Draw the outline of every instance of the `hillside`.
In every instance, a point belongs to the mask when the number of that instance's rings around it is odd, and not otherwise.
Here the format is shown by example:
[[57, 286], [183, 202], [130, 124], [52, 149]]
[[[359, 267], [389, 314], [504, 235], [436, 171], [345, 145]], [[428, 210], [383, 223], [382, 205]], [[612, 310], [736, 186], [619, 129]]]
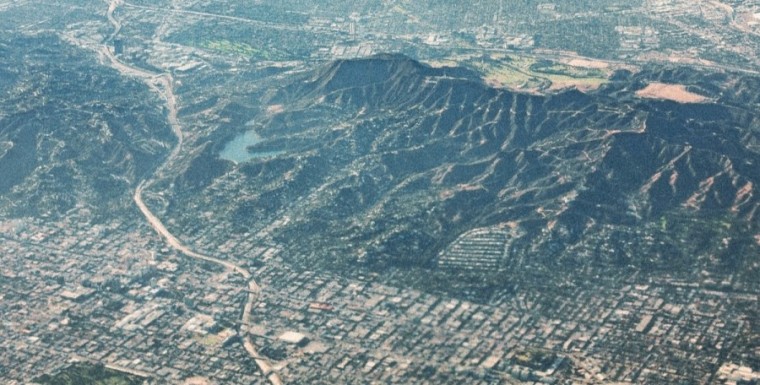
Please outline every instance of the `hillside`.
[[[753, 87], [757, 79], [741, 79], [730, 89], [731, 75], [706, 75], [678, 69], [647, 70], [635, 75], [621, 70], [605, 87], [587, 94], [572, 90], [548, 95], [523, 94], [487, 87], [473, 71], [457, 68], [431, 68], [403, 56], [385, 55], [368, 59], [337, 61], [267, 95], [249, 127], [263, 138], [248, 149], [253, 153], [275, 155], [255, 157], [233, 169], [245, 177], [234, 196], [228, 194], [220, 212], [238, 232], [286, 216], [287, 223], [272, 230], [273, 239], [289, 248], [288, 258], [301, 265], [343, 270], [365, 266], [376, 271], [403, 268], [492, 276], [501, 283], [507, 275], [541, 271], [560, 263], [565, 269], [630, 268], [692, 274], [696, 265], [715, 271], [743, 264], [743, 248], [752, 248], [760, 204], [755, 189], [760, 181], [759, 131]], [[635, 92], [654, 82], [677, 83], [710, 101], [691, 104], [637, 97]], [[470, 244], [469, 232], [498, 234], [509, 228], [506, 241], [451, 254], [454, 244]], [[693, 236], [705, 240], [708, 246], [697, 249], [682, 243]], [[194, 190], [184, 196], [198, 206], [209, 196], [195, 200]], [[218, 167], [219, 182], [230, 178], [225, 168]], [[182, 177], [185, 181], [194, 179], [192, 169]], [[723, 222], [724, 230], [712, 225]]]
[[167, 153], [173, 139], [158, 99], [139, 81], [123, 78], [113, 70], [103, 68], [91, 54], [71, 46], [52, 34], [33, 37], [15, 37], [15, 44], [6, 48], [0, 47], [3, 73], [0, 77], [0, 88], [5, 96], [2, 101], [5, 115], [0, 115], [0, 167], [4, 171], [0, 183], [0, 211], [15, 216], [35, 215], [58, 216], [75, 207], [85, 207], [93, 213], [108, 216], [119, 210], [131, 207], [131, 190], [139, 178], [150, 173]]

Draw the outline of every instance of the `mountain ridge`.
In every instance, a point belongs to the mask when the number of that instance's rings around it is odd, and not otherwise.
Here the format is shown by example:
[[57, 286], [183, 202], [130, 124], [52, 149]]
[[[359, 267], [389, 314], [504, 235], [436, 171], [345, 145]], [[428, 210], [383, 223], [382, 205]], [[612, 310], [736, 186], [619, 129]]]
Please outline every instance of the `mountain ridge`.
[[53, 35], [42, 34], [34, 37], [16, 36], [16, 43], [2, 59], [12, 76], [0, 76], [0, 90], [6, 90], [6, 105], [14, 106], [6, 116], [0, 116], [0, 142], [10, 143], [8, 150], [0, 153], [0, 166], [4, 171], [0, 186], [1, 208], [13, 216], [42, 215], [58, 216], [76, 207], [86, 207], [103, 216], [113, 215], [115, 210], [123, 210], [131, 207], [130, 191], [140, 176], [149, 172], [166, 153], [172, 138], [169, 128], [155, 98], [145, 86], [138, 82], [122, 78], [114, 71], [102, 68], [90, 54], [72, 46]]
[[[668, 223], [708, 222], [722, 218], [742, 228], [755, 229], [760, 201], [755, 191], [760, 179], [760, 155], [748, 144], [758, 142], [758, 113], [720, 100], [738, 100], [728, 85], [729, 75], [706, 77], [679, 69], [619, 75], [593, 93], [570, 90], [542, 96], [489, 87], [470, 70], [433, 68], [396, 54], [364, 59], [336, 61], [274, 89], [261, 99], [262, 111], [253, 118], [253, 128], [264, 140], [250, 147], [250, 151], [277, 151], [279, 155], [240, 165], [242, 203], [230, 200], [225, 209], [240, 229], [265, 219], [286, 216], [290, 222], [273, 230], [272, 237], [292, 250], [292, 261], [327, 268], [354, 268], [363, 264], [379, 270], [400, 266], [438, 270], [441, 256], [459, 237], [478, 229], [514, 227], [516, 239], [501, 260], [495, 262], [500, 272], [516, 263], [525, 264], [516, 270], [565, 261], [588, 264], [567, 253], [577, 247], [597, 248], [606, 242], [595, 235], [609, 226], [622, 239], [636, 239], [636, 227], [644, 227], [669, 244], [681, 242], [660, 229], [662, 220]], [[683, 84], [711, 99], [713, 103], [689, 104], [636, 97], [636, 91], [655, 81]], [[687, 256], [689, 248], [665, 247], [660, 251], [653, 241], [647, 258], [627, 249], [625, 258], [604, 252], [600, 260], [644, 266], [653, 257], [663, 269], [672, 261], [691, 258], [696, 265], [702, 256]], [[708, 229], [695, 225], [683, 230], [704, 233]]]

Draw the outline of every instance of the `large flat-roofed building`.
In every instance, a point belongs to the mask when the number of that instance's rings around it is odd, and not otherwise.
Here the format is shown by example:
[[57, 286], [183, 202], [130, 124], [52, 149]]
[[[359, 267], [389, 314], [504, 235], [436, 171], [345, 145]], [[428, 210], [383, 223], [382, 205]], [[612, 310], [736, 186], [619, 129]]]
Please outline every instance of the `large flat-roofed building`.
[[305, 346], [309, 341], [307, 336], [301, 333], [293, 331], [287, 331], [280, 335], [277, 339], [287, 344], [302, 346]]
[[95, 293], [95, 290], [93, 289], [82, 287], [74, 289], [64, 289], [60, 292], [60, 296], [65, 299], [67, 299], [76, 302], [83, 302]]

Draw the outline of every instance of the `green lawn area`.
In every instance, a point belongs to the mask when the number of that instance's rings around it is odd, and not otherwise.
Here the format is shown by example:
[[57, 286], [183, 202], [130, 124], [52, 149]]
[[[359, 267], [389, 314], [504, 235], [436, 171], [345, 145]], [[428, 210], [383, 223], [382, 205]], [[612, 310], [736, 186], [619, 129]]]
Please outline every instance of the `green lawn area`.
[[246, 57], [253, 57], [265, 60], [279, 60], [281, 55], [277, 52], [270, 50], [261, 49], [254, 47], [249, 44], [241, 42], [236, 42], [228, 40], [206, 40], [199, 44], [200, 48], [216, 51], [229, 54], [233, 54]]
[[518, 89], [538, 91], [555, 87], [559, 89], [571, 87], [586, 88], [595, 88], [607, 81], [607, 71], [575, 67], [557, 62], [545, 60], [540, 60], [529, 56], [505, 55], [501, 57], [494, 57], [487, 61], [480, 62], [473, 60], [470, 64], [483, 74], [485, 80], [490, 84], [497, 86]]

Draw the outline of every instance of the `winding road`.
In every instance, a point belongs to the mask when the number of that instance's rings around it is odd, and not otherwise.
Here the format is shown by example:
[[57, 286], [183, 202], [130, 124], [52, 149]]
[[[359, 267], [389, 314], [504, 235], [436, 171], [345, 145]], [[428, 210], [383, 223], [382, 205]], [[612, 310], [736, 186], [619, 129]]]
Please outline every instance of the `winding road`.
[[[139, 78], [146, 82], [150, 88], [159, 94], [165, 101], [168, 111], [167, 119], [178, 142], [164, 162], [153, 175], [140, 182], [135, 190], [133, 198], [137, 206], [149, 224], [167, 243], [170, 247], [186, 257], [211, 263], [225, 268], [243, 276], [247, 281], [247, 299], [242, 314], [238, 333], [243, 336], [243, 344], [247, 352], [255, 362], [258, 368], [272, 385], [283, 385], [279, 375], [275, 372], [268, 360], [260, 356], [250, 336], [243, 328], [250, 323], [251, 314], [258, 300], [261, 289], [248, 270], [231, 262], [197, 252], [185, 245], [167, 229], [160, 219], [156, 216], [144, 202], [143, 197], [143, 192], [159, 179], [171, 163], [178, 157], [183, 145], [183, 134], [181, 125], [177, 116], [177, 105], [173, 87], [174, 80], [170, 73], [155, 73], [120, 61], [109, 49], [107, 45], [103, 45], [100, 50], [101, 54], [105, 57], [110, 65], [125, 75]], [[122, 25], [113, 15], [116, 9], [122, 4], [122, 0], [112, 0], [107, 11], [107, 16], [114, 29], [108, 41], [112, 41], [120, 32]]]

